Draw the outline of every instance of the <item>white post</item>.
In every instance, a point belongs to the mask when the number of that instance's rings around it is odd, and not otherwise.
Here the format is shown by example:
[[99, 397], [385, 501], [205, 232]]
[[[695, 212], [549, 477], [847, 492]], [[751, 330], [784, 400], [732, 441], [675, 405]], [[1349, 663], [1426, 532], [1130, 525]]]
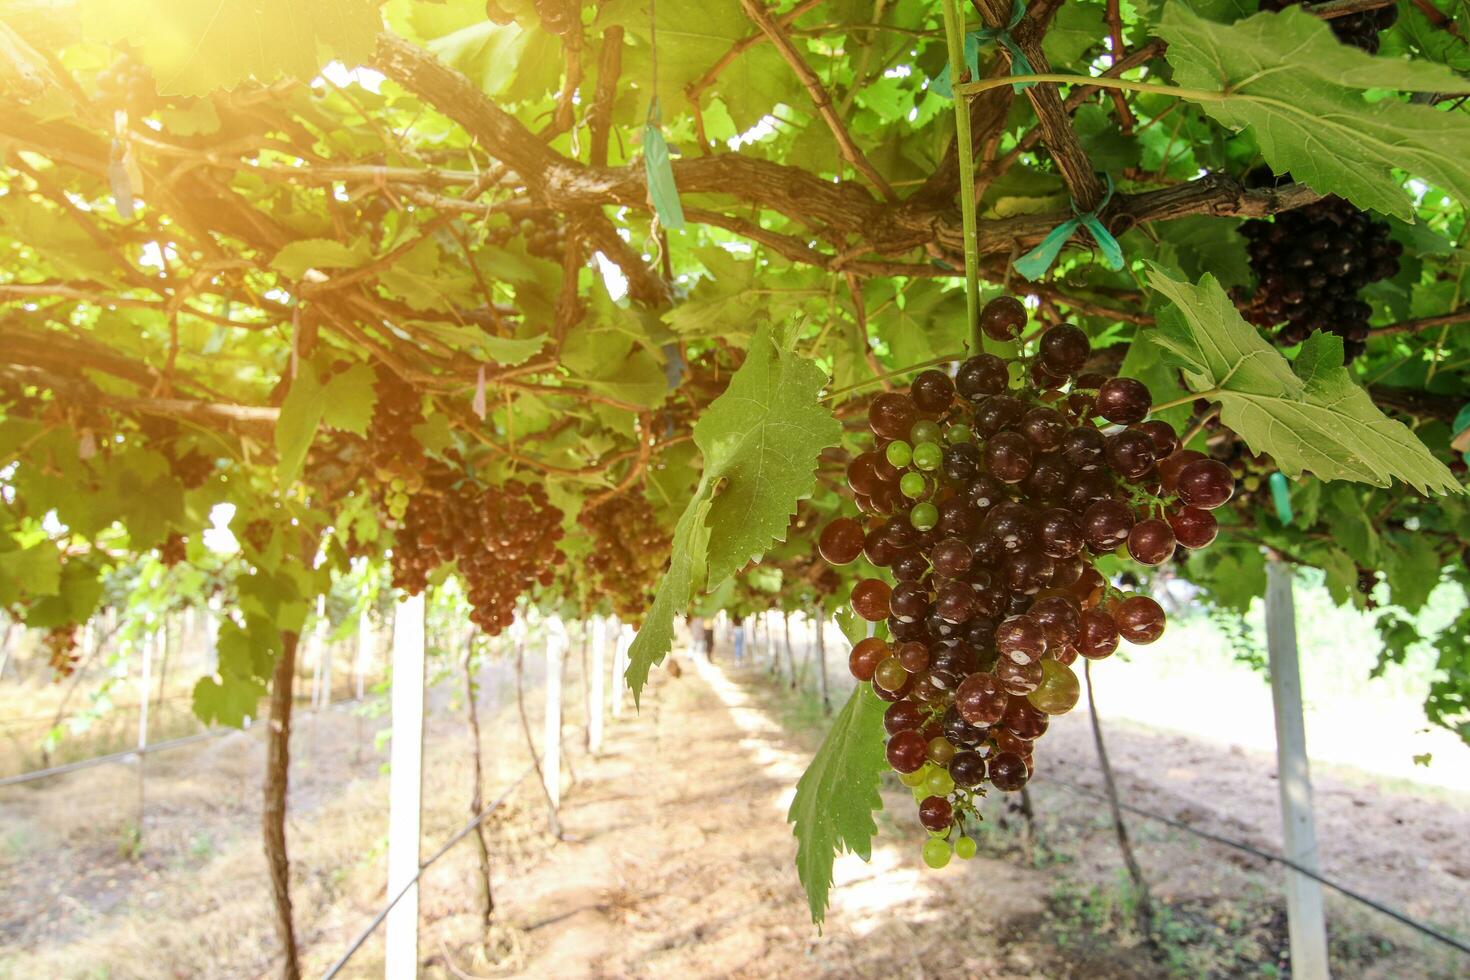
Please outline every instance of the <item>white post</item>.
[[[406, 887], [419, 871], [425, 671], [425, 599], [422, 593], [400, 602], [394, 624], [392, 660], [389, 835], [388, 840], [388, 895], [390, 900]], [[386, 918], [385, 976], [390, 980], [416, 977], [418, 969], [418, 886], [414, 883]]]
[[324, 708], [330, 705], [332, 700], [332, 649], [328, 641], [329, 627], [326, 611], [326, 595], [318, 595], [316, 620], [314, 634], [315, 647], [322, 681], [319, 707]]
[[148, 743], [149, 709], [151, 682], [151, 665], [153, 649], [157, 639], [157, 631], [149, 630], [143, 638], [142, 647], [141, 674], [139, 684], [139, 693], [140, 709], [138, 730], [137, 747], [140, 753], [145, 749]]
[[359, 617], [356, 658], [354, 666], [355, 682], [355, 696], [360, 701], [365, 697], [365, 677], [370, 667], [375, 638], [372, 631], [370, 617], [365, 603]]
[[549, 801], [553, 809], [559, 808], [560, 788], [562, 708], [561, 699], [563, 657], [568, 645], [565, 627], [559, 617], [551, 617], [547, 623], [545, 695], [546, 700], [543, 741], [543, 761], [542, 772]]
[[216, 595], [210, 597], [203, 615], [205, 621], [207, 673], [214, 673], [218, 668], [218, 638], [220, 626], [220, 618], [222, 614], [222, 600]]
[[613, 667], [613, 676], [612, 717], [619, 718], [623, 712], [625, 691], [627, 686], [625, 676], [628, 664], [628, 649], [633, 637], [632, 627], [624, 625], [620, 628], [615, 648]]
[[[1266, 627], [1277, 744], [1278, 770], [1285, 855], [1300, 866], [1316, 872], [1318, 860], [1302, 704], [1291, 569], [1274, 559], [1268, 563], [1268, 584], [1266, 600]], [[1329, 975], [1322, 891], [1318, 881], [1287, 868], [1286, 891], [1292, 975], [1303, 980], [1325, 980]]]
[[605, 699], [605, 650], [607, 639], [607, 624], [603, 617], [595, 616], [592, 623], [592, 650], [589, 699], [588, 744], [589, 752], [595, 756], [600, 753], [603, 741], [603, 716]]

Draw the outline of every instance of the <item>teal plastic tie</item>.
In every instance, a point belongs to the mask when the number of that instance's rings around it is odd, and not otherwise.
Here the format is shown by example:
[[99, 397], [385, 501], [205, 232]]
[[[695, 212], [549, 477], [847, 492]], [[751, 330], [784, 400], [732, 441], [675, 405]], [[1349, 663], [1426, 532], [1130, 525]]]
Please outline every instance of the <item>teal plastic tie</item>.
[[[971, 78], [977, 78], [979, 73], [979, 51], [981, 45], [997, 41], [1010, 53], [1010, 75], [1033, 75], [1034, 70], [1026, 56], [1009, 32], [1019, 24], [1026, 11], [1024, 0], [1013, 0], [1011, 20], [1002, 28], [986, 28], [967, 33], [964, 40], [964, 60], [970, 71]], [[942, 97], [952, 98], [954, 93], [950, 68], [947, 64], [931, 83], [931, 89]], [[1025, 82], [1013, 84], [1013, 90], [1019, 92], [1035, 83]]]
[[1280, 471], [1271, 474], [1269, 481], [1270, 490], [1277, 516], [1283, 525], [1290, 525], [1295, 517], [1290, 497], [1288, 481]]
[[661, 114], [658, 100], [655, 96], [651, 101], [644, 132], [643, 149], [649, 197], [661, 225], [667, 230], [682, 230], [685, 226], [685, 219], [675, 182], [668, 145], [661, 131]]
[[1102, 223], [1098, 216], [1107, 206], [1115, 189], [1111, 177], [1104, 174], [1105, 195], [1094, 210], [1083, 213], [1079, 211], [1075, 200], [1072, 201], [1073, 218], [1064, 221], [1055, 228], [1033, 249], [1014, 263], [1015, 270], [1029, 281], [1037, 281], [1051, 268], [1064, 246], [1080, 228], [1084, 228], [1091, 234], [1101, 253], [1104, 265], [1111, 270], [1123, 269], [1124, 262], [1122, 250], [1117, 240]]

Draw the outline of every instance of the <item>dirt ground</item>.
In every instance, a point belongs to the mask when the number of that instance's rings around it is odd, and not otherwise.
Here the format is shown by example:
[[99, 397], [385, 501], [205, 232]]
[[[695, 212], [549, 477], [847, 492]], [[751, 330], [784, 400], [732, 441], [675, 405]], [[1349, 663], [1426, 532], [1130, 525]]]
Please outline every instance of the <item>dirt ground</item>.
[[[764, 670], [701, 670], [685, 659], [680, 678], [660, 670], [641, 713], [610, 722], [605, 753], [594, 761], [581, 752], [580, 680], [569, 681], [564, 841], [549, 837], [538, 787], [524, 781], [489, 824], [499, 918], [486, 949], [475, 922], [474, 849], [462, 844], [425, 874], [422, 899], [424, 975], [435, 977], [1048, 977], [1278, 976], [1286, 939], [1275, 870], [1137, 819], [1129, 825], [1161, 909], [1159, 949], [1138, 941], [1105, 807], [1058, 784], [1097, 785], [1086, 716], [1063, 718], [1042, 744], [1032, 826], [996, 800], [979, 858], [935, 872], [920, 867], [918, 826], [906, 794], [889, 793], [872, 864], [842, 858], [825, 933], [813, 930], [791, 862], [795, 844], [784, 818], [792, 788], [821, 736], [807, 705], [771, 684]], [[136, 856], [125, 852], [137, 791], [134, 771], [111, 766], [0, 794], [0, 977], [250, 977], [271, 975], [276, 967], [258, 834], [260, 738], [246, 732], [150, 759], [144, 846]], [[382, 905], [386, 786], [376, 734], [384, 721], [339, 710], [300, 726], [295, 737], [290, 835], [298, 926], [306, 975], [321, 976]], [[1470, 835], [1464, 802], [1446, 796], [1391, 792], [1329, 773], [1317, 777], [1325, 869], [1393, 904], [1463, 932], [1469, 931], [1464, 843]], [[1267, 760], [1129, 726], [1110, 725], [1110, 744], [1127, 800], [1200, 826], [1274, 848], [1275, 782], [1260, 777]], [[1337, 976], [1378, 978], [1463, 977], [1467, 961], [1425, 945], [1387, 921], [1331, 899], [1333, 957]], [[466, 738], [452, 687], [438, 690], [426, 747], [425, 850], [457, 830], [467, 801]], [[487, 799], [498, 795], [528, 764], [519, 721], [503, 675], [486, 696]], [[381, 976], [381, 935], [367, 943], [342, 976]], [[541, 732], [533, 693], [531, 725]]]

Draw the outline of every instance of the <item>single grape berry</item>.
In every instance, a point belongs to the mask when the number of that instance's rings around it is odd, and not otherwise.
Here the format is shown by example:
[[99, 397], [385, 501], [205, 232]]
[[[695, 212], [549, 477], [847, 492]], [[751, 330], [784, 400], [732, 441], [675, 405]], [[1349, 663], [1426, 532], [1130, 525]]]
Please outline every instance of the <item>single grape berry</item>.
[[1161, 564], [1173, 555], [1177, 537], [1168, 522], [1154, 518], [1139, 522], [1128, 534], [1127, 545], [1130, 556], [1141, 564], [1153, 566]]
[[1179, 471], [1177, 491], [1181, 502], [1188, 506], [1206, 510], [1212, 510], [1221, 506], [1229, 500], [1234, 493], [1235, 481], [1229, 467], [1217, 460], [1201, 459], [1189, 463]]
[[924, 842], [922, 849], [922, 857], [927, 866], [936, 870], [944, 867], [949, 863], [952, 853], [951, 846], [946, 840], [936, 837], [932, 837]]
[[884, 439], [901, 439], [907, 437], [918, 416], [918, 410], [914, 402], [909, 396], [895, 392], [885, 392], [874, 398], [869, 407], [869, 425], [875, 434]]
[[927, 761], [928, 745], [927, 741], [919, 731], [908, 730], [897, 733], [889, 739], [886, 749], [886, 756], [891, 767], [899, 773], [909, 773], [917, 771]]
[[953, 822], [953, 812], [952, 807], [948, 800], [939, 796], [929, 796], [920, 803], [919, 812], [920, 821], [926, 829], [937, 832], [947, 829]]
[[994, 669], [994, 676], [1008, 695], [1024, 696], [1036, 689], [1043, 677], [1039, 661], [1031, 661], [1024, 663], [1019, 663], [1009, 658], [1001, 657], [997, 662]]
[[955, 379], [955, 386], [959, 395], [973, 402], [1005, 392], [1009, 384], [1009, 373], [1004, 360], [992, 354], [981, 354], [964, 361], [958, 368]]
[[996, 434], [989, 439], [986, 445], [984, 459], [987, 472], [1002, 483], [1013, 484], [1023, 481], [1032, 469], [1032, 448], [1026, 437], [1017, 432], [1005, 431]]
[[1138, 480], [1154, 468], [1155, 460], [1153, 440], [1145, 433], [1132, 429], [1124, 429], [1107, 438], [1105, 452], [1108, 467], [1119, 476], [1128, 480]]
[[1114, 550], [1126, 540], [1135, 522], [1133, 510], [1120, 501], [1109, 498], [1093, 502], [1083, 513], [1082, 528], [1088, 544], [1095, 552], [1102, 553]]
[[1038, 362], [1049, 374], [1061, 378], [1068, 378], [1081, 370], [1091, 352], [1090, 343], [1085, 333], [1077, 327], [1067, 324], [1061, 324], [1050, 328], [1041, 335], [1038, 351]]
[[998, 341], [1006, 341], [1015, 339], [1022, 333], [1027, 321], [1027, 314], [1022, 302], [1012, 297], [1003, 295], [990, 300], [982, 309], [980, 315], [980, 326], [986, 336]]
[[1166, 518], [1177, 539], [1178, 543], [1189, 549], [1199, 549], [1207, 546], [1214, 541], [1218, 533], [1218, 521], [1210, 511], [1185, 506], [1177, 511], [1166, 513]]
[[855, 585], [851, 594], [851, 606], [854, 612], [867, 621], [876, 622], [888, 618], [890, 610], [891, 587], [880, 579], [865, 579]]
[[863, 551], [865, 536], [861, 525], [855, 520], [848, 518], [839, 518], [829, 523], [820, 536], [818, 550], [823, 559], [830, 564], [838, 566], [845, 565], [856, 559]]
[[1123, 599], [1113, 610], [1112, 614], [1122, 638], [1136, 644], [1146, 644], [1154, 642], [1163, 634], [1165, 626], [1165, 614], [1161, 606], [1149, 596], [1138, 595]]
[[974, 839], [967, 836], [959, 838], [953, 845], [954, 855], [962, 860], [970, 860], [975, 857], [978, 849], [978, 845]]
[[851, 651], [849, 661], [850, 672], [860, 681], [871, 681], [878, 665], [890, 656], [888, 643], [876, 637], [868, 637], [858, 642]]
[[918, 705], [913, 701], [905, 699], [894, 702], [886, 710], [884, 716], [884, 723], [885, 729], [891, 736], [904, 731], [917, 731], [923, 724], [924, 716]]
[[948, 409], [953, 401], [955, 390], [954, 382], [942, 371], [930, 369], [922, 372], [913, 379], [910, 386], [910, 395], [920, 411], [936, 415]]
[[874, 686], [888, 692], [893, 693], [900, 691], [908, 681], [910, 676], [896, 658], [890, 656], [879, 663], [874, 672], [872, 682]]
[[987, 771], [986, 760], [980, 753], [973, 751], [964, 751], [956, 754], [949, 764], [949, 772], [956, 785], [968, 789], [972, 789], [982, 784], [985, 780]]
[[1151, 408], [1152, 400], [1147, 387], [1135, 379], [1127, 378], [1111, 378], [1100, 385], [1095, 401], [1095, 409], [1098, 415], [1113, 423], [1127, 425], [1143, 421]]
[[1036, 709], [1048, 715], [1056, 715], [1068, 713], [1077, 704], [1080, 694], [1080, 685], [1075, 674], [1070, 668], [1052, 660], [1042, 662], [1043, 678], [1037, 689], [1027, 696], [1028, 702]]
[[961, 717], [971, 725], [987, 727], [999, 721], [1010, 697], [997, 677], [991, 674], [975, 673], [963, 680], [956, 692], [955, 704]]
[[989, 762], [989, 774], [992, 785], [1004, 792], [1016, 792], [1023, 788], [1029, 779], [1030, 772], [1023, 758], [1015, 752], [999, 752]]

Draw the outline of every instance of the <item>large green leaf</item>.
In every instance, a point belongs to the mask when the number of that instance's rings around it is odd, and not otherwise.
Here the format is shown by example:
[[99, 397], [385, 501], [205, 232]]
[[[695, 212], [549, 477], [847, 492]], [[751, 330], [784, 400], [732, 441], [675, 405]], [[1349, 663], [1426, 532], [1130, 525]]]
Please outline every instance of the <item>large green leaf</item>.
[[867, 684], [857, 685], [798, 784], [787, 817], [798, 840], [796, 867], [808, 898], [813, 921], [820, 925], [825, 919], [836, 854], [847, 850], [868, 861], [871, 854], [871, 841], [877, 830], [872, 814], [883, 807], [879, 790], [883, 773], [888, 769], [885, 751], [883, 720], [885, 705]]
[[841, 427], [817, 398], [827, 378], [816, 365], [794, 353], [788, 340], [776, 340], [764, 326], [754, 335], [745, 361], [732, 377], [728, 389], [710, 405], [694, 427], [694, 440], [705, 458], [700, 482], [677, 524], [673, 539], [671, 564], [642, 627], [630, 648], [626, 677], [636, 700], [652, 666], [661, 661], [673, 642], [672, 618], [687, 607], [696, 587], [716, 585], [783, 536], [798, 501], [813, 493], [818, 452], [838, 442]]
[[1198, 100], [1205, 113], [1235, 130], [1250, 129], [1270, 166], [1322, 192], [1339, 194], [1359, 206], [1413, 220], [1413, 205], [1392, 170], [1398, 168], [1439, 185], [1462, 201], [1470, 201], [1470, 118], [1389, 97], [1371, 101], [1364, 96], [1369, 89], [1449, 93], [1470, 93], [1470, 81], [1435, 63], [1375, 57], [1337, 41], [1327, 24], [1293, 7], [1279, 13], [1262, 13], [1225, 26], [1193, 14], [1184, 3], [1169, 3], [1155, 32], [1169, 43], [1166, 55], [1180, 86], [1221, 94]]
[[129, 44], [153, 72], [161, 94], [205, 95], [215, 90], [232, 88], [250, 78], [268, 82], [286, 74], [309, 79], [334, 56], [348, 63], [361, 63], [371, 54], [381, 23], [378, 0], [80, 0], [83, 27], [90, 38]]
[[1269, 453], [1289, 478], [1308, 470], [1323, 480], [1343, 479], [1384, 486], [1399, 478], [1422, 492], [1464, 492], [1460, 483], [1406, 426], [1385, 416], [1343, 366], [1342, 341], [1334, 335], [1315, 333], [1303, 346], [1294, 366], [1243, 320], [1232, 301], [1212, 276], [1206, 274], [1196, 286], [1176, 280], [1156, 267], [1146, 275], [1151, 285], [1175, 305], [1161, 311], [1154, 341], [1177, 357], [1191, 390], [1219, 400], [1222, 422], [1241, 436], [1254, 453]]
[[289, 486], [299, 476], [317, 429], [323, 421], [332, 427], [363, 434], [369, 424], [376, 398], [371, 367], [360, 364], [332, 376], [325, 385], [318, 382], [314, 365], [303, 364], [282, 405], [274, 436], [278, 460], [277, 475], [281, 486]]

